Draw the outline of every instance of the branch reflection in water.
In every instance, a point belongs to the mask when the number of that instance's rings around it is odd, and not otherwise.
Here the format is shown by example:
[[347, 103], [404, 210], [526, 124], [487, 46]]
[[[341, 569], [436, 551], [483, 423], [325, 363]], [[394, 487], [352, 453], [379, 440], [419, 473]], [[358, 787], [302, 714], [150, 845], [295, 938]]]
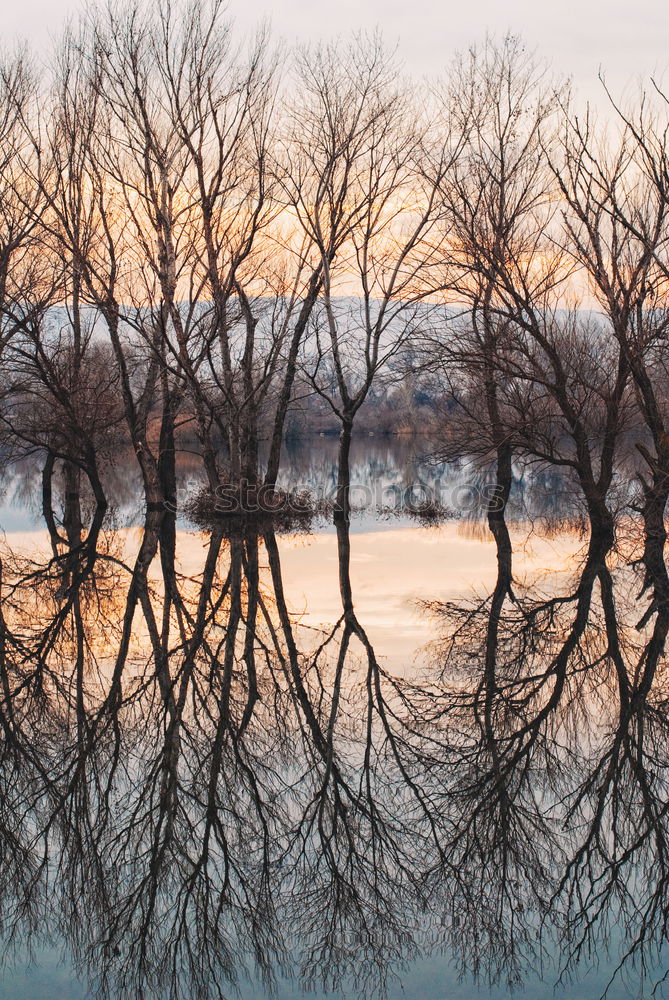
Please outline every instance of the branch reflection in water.
[[[433, 638], [411, 666], [378, 652], [356, 597], [355, 542], [348, 516], [336, 512], [322, 576], [337, 573], [340, 607], [335, 620], [317, 629], [288, 596], [296, 582], [284, 578], [282, 558], [300, 561], [265, 523], [262, 534], [213, 522], [207, 532], [182, 532], [169, 508], [147, 510], [143, 525], [127, 533], [107, 528], [108, 510], [71, 496], [63, 533], [47, 515], [47, 552], [5, 542], [3, 555], [0, 847], [2, 933], [8, 945], [36, 945], [57, 929], [81, 974], [111, 997], [225, 997], [251, 973], [270, 991], [279, 976], [328, 991], [352, 980], [363, 997], [381, 991], [408, 960], [446, 948], [460, 971], [488, 982], [515, 984], [556, 954], [561, 977], [604, 946], [616, 927], [615, 960], [623, 977], [657, 969], [656, 954], [666, 930], [669, 867], [666, 641], [669, 618], [668, 577], [651, 525], [592, 518], [587, 533], [571, 537], [571, 559], [555, 541], [561, 572], [529, 572], [528, 556], [514, 569], [511, 539], [522, 540], [520, 528], [496, 530], [497, 571], [489, 589], [465, 599], [432, 599], [424, 585], [419, 609], [424, 636]], [[438, 564], [458, 528], [405, 530], [436, 542], [427, 549]]]

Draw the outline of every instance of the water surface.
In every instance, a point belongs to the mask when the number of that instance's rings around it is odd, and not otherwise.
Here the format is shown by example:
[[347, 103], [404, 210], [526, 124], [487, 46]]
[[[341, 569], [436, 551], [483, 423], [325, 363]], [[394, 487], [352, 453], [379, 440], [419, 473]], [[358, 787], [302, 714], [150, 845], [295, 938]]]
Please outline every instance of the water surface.
[[[145, 510], [129, 463], [107, 470], [111, 509], [98, 513], [82, 494], [80, 543], [66, 548], [42, 520], [39, 468], [15, 468], [6, 475], [3, 499], [4, 730], [0, 840], [4, 861], [0, 917], [16, 950], [0, 982], [1, 997], [78, 1000], [97, 988], [114, 997], [270, 996], [356, 996], [484, 998], [600, 996], [613, 976], [608, 997], [649, 996], [659, 978], [669, 871], [665, 866], [668, 760], [664, 606], [640, 525], [629, 512], [618, 519], [615, 545], [584, 525], [568, 485], [519, 470], [507, 516], [513, 550], [511, 568], [473, 500], [485, 485], [485, 472], [433, 462], [426, 441], [358, 440], [352, 479], [364, 501], [349, 523], [323, 516], [307, 532], [235, 531], [220, 523], [196, 527], [184, 513]], [[334, 480], [334, 447], [326, 438], [288, 452], [282, 483], [293, 488], [328, 491]], [[405, 502], [417, 485], [438, 494], [448, 513], [428, 524]], [[179, 507], [202, 485], [197, 468], [181, 461]]]

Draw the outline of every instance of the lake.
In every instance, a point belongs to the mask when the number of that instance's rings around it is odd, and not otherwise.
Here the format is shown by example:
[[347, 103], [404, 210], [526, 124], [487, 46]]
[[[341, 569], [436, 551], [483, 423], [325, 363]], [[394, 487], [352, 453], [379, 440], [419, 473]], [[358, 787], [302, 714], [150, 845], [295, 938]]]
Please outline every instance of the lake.
[[[506, 515], [511, 550], [487, 527], [487, 469], [439, 462], [429, 439], [364, 437], [353, 440], [350, 522], [317, 503], [308, 527], [236, 524], [213, 513], [209, 525], [189, 518], [189, 501], [205, 488], [199, 463], [179, 458], [177, 511], [146, 509], [133, 463], [121, 454], [104, 474], [109, 509], [99, 511], [82, 485], [76, 545], [63, 543], [64, 515], [46, 523], [40, 470], [28, 461], [7, 471], [2, 486], [3, 675], [0, 840], [2, 891], [0, 922], [8, 949], [0, 996], [17, 1000], [79, 1000], [97, 989], [109, 997], [277, 997], [386, 995], [390, 998], [600, 997], [650, 996], [664, 972], [663, 941], [669, 905], [669, 689], [664, 645], [668, 626], [657, 556], [632, 508], [616, 510], [614, 539], [594, 529], [567, 477], [518, 466]], [[336, 439], [317, 437], [287, 447], [279, 484], [289, 493], [329, 500], [336, 485]]]

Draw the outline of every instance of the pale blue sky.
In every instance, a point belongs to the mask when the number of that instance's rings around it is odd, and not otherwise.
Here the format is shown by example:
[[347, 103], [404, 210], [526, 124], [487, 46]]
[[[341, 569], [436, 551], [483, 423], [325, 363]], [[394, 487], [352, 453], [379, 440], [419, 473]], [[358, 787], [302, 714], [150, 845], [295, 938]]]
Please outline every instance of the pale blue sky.
[[[437, 74], [449, 61], [454, 52], [481, 38], [487, 30], [499, 34], [508, 29], [518, 32], [549, 61], [557, 73], [571, 74], [582, 96], [591, 98], [598, 93], [597, 70], [604, 66], [609, 83], [617, 93], [635, 88], [640, 78], [655, 75], [669, 79], [669, 7], [661, 0], [558, 0], [552, 3], [541, 0], [463, 0], [457, 3], [452, 0], [337, 0], [329, 3], [304, 0], [230, 0], [230, 11], [242, 29], [249, 30], [259, 21], [270, 16], [275, 29], [288, 40], [315, 38], [341, 33], [353, 28], [372, 28], [380, 23], [389, 42], [399, 40], [401, 53], [413, 74]], [[0, 30], [7, 45], [22, 34], [43, 50], [47, 47], [50, 33], [56, 32], [65, 17], [79, 8], [78, 0], [0, 0]]]

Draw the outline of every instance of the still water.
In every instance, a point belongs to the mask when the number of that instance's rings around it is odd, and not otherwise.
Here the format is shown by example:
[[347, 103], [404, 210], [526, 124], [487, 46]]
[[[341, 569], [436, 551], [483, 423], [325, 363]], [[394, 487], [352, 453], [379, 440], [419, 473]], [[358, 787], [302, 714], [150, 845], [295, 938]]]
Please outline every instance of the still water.
[[[296, 998], [304, 994], [420, 998], [599, 997], [649, 996], [663, 974], [662, 951], [669, 906], [669, 690], [664, 645], [669, 625], [657, 557], [630, 509], [617, 510], [615, 540], [587, 524], [570, 483], [519, 468], [507, 518], [513, 550], [509, 557], [484, 524], [485, 470], [433, 462], [429, 442], [365, 439], [355, 442], [352, 467], [354, 514], [349, 525], [321, 512], [308, 531], [234, 530], [218, 521], [196, 527], [183, 511], [201, 485], [197, 465], [180, 462], [179, 513], [145, 510], [131, 464], [122, 457], [107, 472], [108, 511], [98, 512], [82, 489], [76, 544], [44, 520], [40, 470], [29, 465], [6, 473], [2, 499], [3, 672], [0, 843], [2, 862], [0, 919], [8, 949], [0, 997], [78, 1000], [98, 989], [109, 997]], [[287, 451], [282, 484], [327, 496], [335, 481], [335, 443], [320, 439]], [[439, 500], [439, 516], [426, 517], [420, 500]]]

